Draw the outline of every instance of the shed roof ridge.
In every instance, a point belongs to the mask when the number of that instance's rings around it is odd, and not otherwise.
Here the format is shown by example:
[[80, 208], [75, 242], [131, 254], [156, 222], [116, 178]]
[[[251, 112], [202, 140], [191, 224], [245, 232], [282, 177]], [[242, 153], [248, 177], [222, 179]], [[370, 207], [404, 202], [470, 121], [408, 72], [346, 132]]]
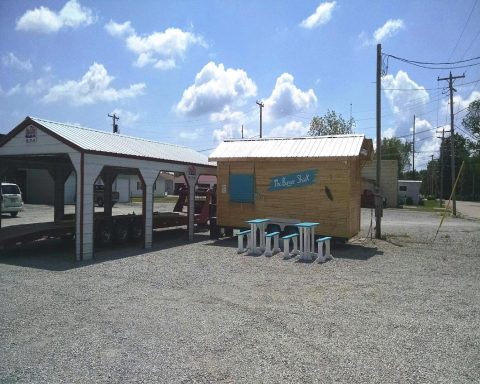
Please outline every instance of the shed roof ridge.
[[285, 140], [290, 140], [309, 139], [313, 139], [336, 138], [344, 138], [361, 137], [365, 137], [365, 134], [343, 134], [339, 135], [331, 135], [313, 136], [291, 137], [279, 137], [257, 138], [247, 138], [227, 139], [223, 142], [228, 142], [249, 141], [262, 141]]
[[105, 134], [111, 136], [118, 136], [122, 137], [136, 140], [149, 142], [157, 144], [161, 144], [179, 148], [188, 149], [195, 152], [199, 152], [191, 148], [184, 146], [176, 144], [162, 142], [154, 140], [137, 137], [132, 136], [123, 134], [118, 134], [110, 132], [92, 128], [74, 124], [69, 124], [61, 122], [35, 117], [29, 116], [29, 118], [35, 121], [40, 122], [44, 122], [56, 124], [61, 125], [67, 127], [72, 127], [81, 129], [100, 133]]

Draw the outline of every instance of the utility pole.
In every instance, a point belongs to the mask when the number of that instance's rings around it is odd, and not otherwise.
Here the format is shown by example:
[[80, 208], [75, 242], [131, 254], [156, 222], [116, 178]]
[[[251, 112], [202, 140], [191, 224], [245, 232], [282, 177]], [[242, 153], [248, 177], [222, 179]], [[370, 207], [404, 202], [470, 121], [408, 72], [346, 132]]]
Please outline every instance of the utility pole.
[[413, 150], [412, 148], [413, 161], [412, 159], [413, 167], [413, 180], [417, 179], [415, 177], [415, 123], [416, 119], [415, 118], [415, 114], [413, 117], [413, 139], [412, 144]]
[[433, 170], [434, 166], [433, 160], [434, 156], [433, 153], [431, 156], [430, 154], [431, 160], [430, 177], [430, 195], [433, 196], [434, 194], [434, 168]]
[[450, 130], [451, 134], [451, 176], [452, 198], [452, 207], [453, 215], [456, 216], [456, 197], [454, 189], [455, 179], [455, 161], [454, 138], [454, 125], [453, 102], [453, 92], [456, 92], [456, 90], [453, 86], [453, 80], [461, 78], [465, 78], [465, 75], [457, 76], [452, 76], [451, 71], [448, 78], [437, 78], [437, 81], [441, 81], [448, 80], [448, 83], [450, 95], [450, 114], [451, 126]]
[[442, 128], [442, 135], [441, 139], [442, 139], [440, 151], [441, 168], [440, 175], [440, 207], [444, 206], [443, 205], [443, 184], [444, 164], [444, 136], [445, 130], [446, 129]]
[[381, 44], [377, 44], [377, 56], [376, 79], [376, 144], [377, 148], [376, 154], [377, 158], [376, 165], [376, 183], [375, 206], [376, 226], [375, 239], [381, 239], [381, 222], [383, 203], [380, 193], [381, 169], [381, 79], [382, 53]]
[[262, 111], [264, 107], [264, 103], [260, 101], [256, 101], [256, 104], [259, 105], [260, 115], [260, 133], [259, 137], [262, 138]]
[[244, 137], [244, 127], [242, 123], [241, 130], [241, 136], [243, 140]]
[[117, 120], [119, 120], [119, 116], [118, 118], [115, 113], [113, 115], [107, 114], [109, 115], [107, 116], [112, 118], [112, 129], [113, 133], [119, 133], [118, 126], [116, 123]]

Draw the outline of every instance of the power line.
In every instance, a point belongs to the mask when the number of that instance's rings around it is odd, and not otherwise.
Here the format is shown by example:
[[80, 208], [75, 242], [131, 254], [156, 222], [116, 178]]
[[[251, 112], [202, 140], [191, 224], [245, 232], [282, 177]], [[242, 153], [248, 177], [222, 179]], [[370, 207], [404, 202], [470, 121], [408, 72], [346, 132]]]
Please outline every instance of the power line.
[[449, 57], [449, 61], [452, 58], [453, 54], [457, 48], [459, 43], [460, 42], [463, 35], [469, 22], [475, 8], [478, 2], [478, 0], [476, 0], [471, 10], [460, 35]]
[[[390, 57], [397, 60], [402, 61], [405, 63], [411, 64], [432, 65], [454, 65], [458, 64], [467, 63], [471, 61], [479, 60], [480, 56], [470, 58], [470, 59], [461, 60], [448, 62], [437, 62], [419, 61], [407, 59], [393, 55], [392, 55], [385, 53], [384, 56]], [[472, 65], [476, 65], [480, 64], [480, 63], [476, 63]], [[438, 68], [436, 69], [440, 69], [442, 68]]]

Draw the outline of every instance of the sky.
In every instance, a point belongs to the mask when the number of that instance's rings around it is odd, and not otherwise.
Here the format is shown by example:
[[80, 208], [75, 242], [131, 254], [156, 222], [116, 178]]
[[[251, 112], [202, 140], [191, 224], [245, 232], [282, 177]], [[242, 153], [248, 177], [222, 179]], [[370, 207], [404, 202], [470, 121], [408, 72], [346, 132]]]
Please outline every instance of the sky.
[[[396, 1], [250, 1], [147, 1], [42, 0], [38, 1], [1, 0], [0, 8], [0, 133], [8, 133], [28, 115], [108, 131], [112, 130], [110, 114], [117, 114], [120, 133], [190, 147], [208, 154], [224, 139], [242, 137], [252, 137], [259, 136], [259, 107], [255, 101], [263, 101], [263, 137], [306, 136], [311, 118], [333, 110], [347, 119], [351, 116], [356, 120], [355, 132], [375, 139], [375, 102], [376, 44], [381, 43], [383, 53], [411, 60], [425, 62], [453, 62], [480, 56], [480, 5], [478, 0]], [[437, 131], [449, 123], [447, 81], [437, 81], [438, 77], [448, 77], [449, 70], [421, 68], [389, 57], [382, 80], [382, 137], [396, 136], [411, 142], [414, 113], [416, 117], [416, 168], [422, 169], [433, 154], [437, 159], [440, 144]], [[465, 75], [464, 79], [456, 79], [454, 105], [456, 122], [459, 126], [470, 101], [480, 98], [480, 64], [452, 70], [453, 75]]]

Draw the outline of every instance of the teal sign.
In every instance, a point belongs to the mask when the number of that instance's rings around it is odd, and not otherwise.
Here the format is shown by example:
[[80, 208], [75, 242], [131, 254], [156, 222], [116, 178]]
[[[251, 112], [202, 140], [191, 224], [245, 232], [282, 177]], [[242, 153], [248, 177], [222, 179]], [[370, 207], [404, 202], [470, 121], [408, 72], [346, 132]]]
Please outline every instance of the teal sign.
[[315, 179], [318, 169], [312, 169], [289, 174], [285, 175], [277, 176], [271, 178], [269, 186], [268, 191], [275, 191], [287, 189], [292, 188], [297, 188], [307, 186], [315, 183]]

